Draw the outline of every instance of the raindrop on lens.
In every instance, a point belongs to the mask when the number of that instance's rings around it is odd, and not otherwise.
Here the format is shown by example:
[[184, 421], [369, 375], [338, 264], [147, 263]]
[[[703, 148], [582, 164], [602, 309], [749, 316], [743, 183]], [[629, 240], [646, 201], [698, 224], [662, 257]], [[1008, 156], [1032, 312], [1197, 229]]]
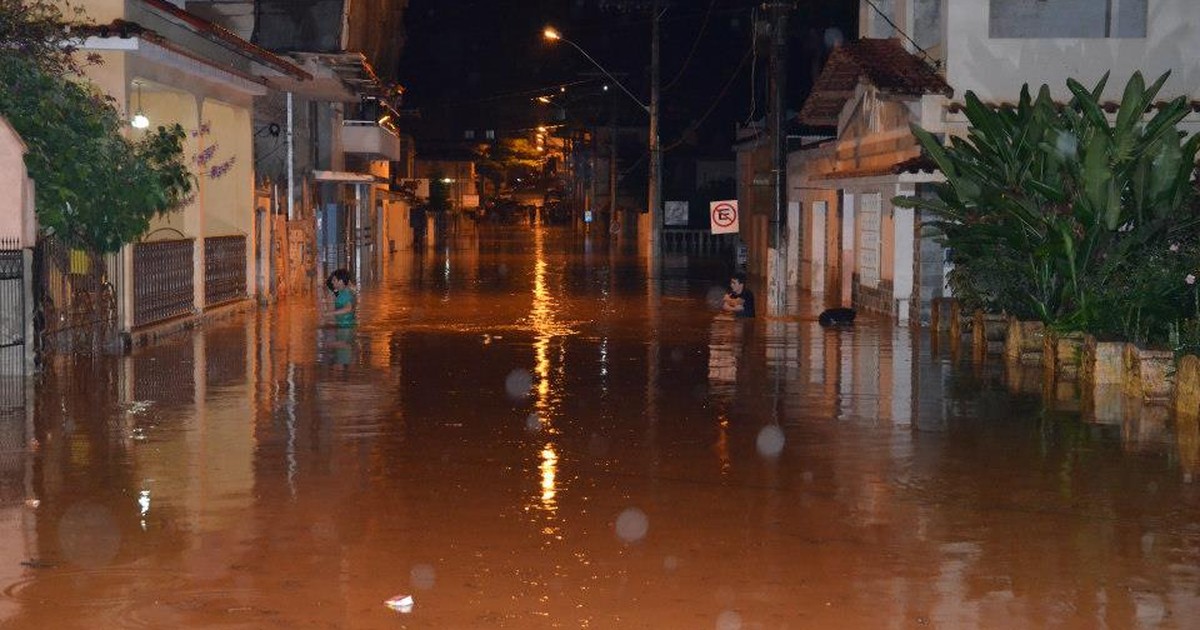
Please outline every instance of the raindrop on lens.
[[778, 426], [770, 425], [761, 429], [757, 437], [756, 446], [760, 455], [771, 458], [778, 457], [781, 453], [784, 447], [785, 439], [783, 432]]
[[507, 264], [500, 264], [497, 270], [500, 277], [503, 278], [507, 277], [509, 270]]
[[739, 630], [742, 626], [742, 620], [740, 615], [734, 611], [723, 611], [717, 618], [715, 626], [717, 630]]
[[678, 568], [679, 564], [679, 559], [673, 555], [665, 557], [663, 565], [665, 570], [669, 572], [673, 572]]
[[425, 564], [417, 564], [410, 571], [410, 579], [413, 586], [418, 589], [427, 590], [433, 588], [436, 580], [436, 574], [435, 570], [431, 565]]
[[542, 427], [542, 421], [536, 413], [530, 413], [525, 420], [525, 429], [531, 433], [536, 433], [540, 431]]
[[525, 398], [529, 395], [533, 385], [533, 377], [531, 373], [522, 369], [515, 369], [508, 374], [505, 383], [505, 388], [507, 393], [510, 398], [517, 399]]
[[617, 519], [615, 526], [616, 535], [623, 541], [627, 543], [635, 542], [644, 538], [648, 530], [648, 519], [644, 512], [635, 508], [629, 508], [622, 512]]

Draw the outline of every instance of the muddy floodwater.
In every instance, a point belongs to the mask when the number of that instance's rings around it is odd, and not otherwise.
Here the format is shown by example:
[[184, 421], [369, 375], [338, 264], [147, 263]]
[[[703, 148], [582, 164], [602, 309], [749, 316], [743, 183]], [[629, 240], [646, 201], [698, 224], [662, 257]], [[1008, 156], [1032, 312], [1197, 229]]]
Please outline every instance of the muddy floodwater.
[[[420, 252], [398, 252], [361, 283], [359, 327], [349, 336], [329, 327], [325, 295], [292, 296], [269, 309], [245, 311], [122, 357], [57, 357], [38, 379], [23, 409], [6, 409], [0, 425], [0, 628], [717, 628], [1200, 628], [1200, 434], [1195, 423], [1151, 408], [1084, 418], [1069, 395], [1044, 403], [1037, 379], [930, 333], [863, 316], [853, 328], [826, 331], [815, 323], [819, 306], [799, 295], [789, 317], [734, 320], [718, 316], [712, 305], [726, 279], [727, 263], [670, 254], [655, 268], [628, 247], [558, 227], [470, 229]], [[412, 596], [410, 608], [385, 606], [395, 596]]]

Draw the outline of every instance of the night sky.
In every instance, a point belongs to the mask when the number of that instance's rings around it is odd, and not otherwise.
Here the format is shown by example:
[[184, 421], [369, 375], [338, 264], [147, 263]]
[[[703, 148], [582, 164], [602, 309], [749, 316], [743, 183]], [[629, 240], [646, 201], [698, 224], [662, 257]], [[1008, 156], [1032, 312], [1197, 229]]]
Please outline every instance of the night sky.
[[[566, 44], [543, 41], [542, 28], [551, 24], [586, 50], [645, 103], [649, 100], [650, 17], [645, 11], [612, 9], [609, 0], [411, 0], [406, 16], [407, 43], [400, 62], [400, 79], [407, 89], [405, 107], [420, 108], [424, 135], [458, 139], [465, 128], [516, 129], [542, 116], [533, 98], [567, 84], [569, 93], [556, 97], [567, 106], [568, 116], [605, 120], [615, 106], [623, 122], [644, 125], [644, 116], [624, 94], [599, 92], [603, 79], [585, 58]], [[761, 3], [744, 0], [673, 0], [662, 20], [662, 139], [664, 146], [699, 155], [730, 155], [734, 124], [764, 116], [766, 97], [766, 43], [754, 49], [751, 38], [754, 10]], [[790, 17], [789, 108], [798, 110], [824, 54], [827, 29], [832, 27], [851, 37], [856, 30], [858, 0], [801, 0]]]

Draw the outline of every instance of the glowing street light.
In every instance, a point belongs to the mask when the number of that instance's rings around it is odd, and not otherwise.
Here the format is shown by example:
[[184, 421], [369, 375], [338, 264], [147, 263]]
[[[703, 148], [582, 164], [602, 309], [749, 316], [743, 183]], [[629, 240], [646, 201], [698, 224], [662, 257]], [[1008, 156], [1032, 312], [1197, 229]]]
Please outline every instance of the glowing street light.
[[558, 31], [552, 27], [546, 26], [543, 32], [544, 38], [549, 41], [562, 41], [572, 46], [607, 77], [619, 87], [647, 113], [651, 113], [651, 109], [649, 105], [645, 104], [621, 83], [604, 67], [576, 43], [566, 38]]

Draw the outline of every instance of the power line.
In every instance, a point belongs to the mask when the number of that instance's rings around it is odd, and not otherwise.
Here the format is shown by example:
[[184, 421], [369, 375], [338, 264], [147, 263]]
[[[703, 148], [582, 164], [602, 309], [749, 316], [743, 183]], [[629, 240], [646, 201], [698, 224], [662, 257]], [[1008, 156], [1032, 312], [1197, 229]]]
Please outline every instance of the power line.
[[711, 0], [700, 28], [695, 38], [691, 49], [682, 64], [676, 76], [664, 86], [661, 90], [665, 92], [671, 89], [682, 77], [699, 47], [700, 42], [707, 28], [714, 8], [717, 0]]
[[456, 101], [446, 101], [421, 105], [421, 107], [457, 107], [511, 98], [542, 94], [548, 91], [596, 82], [597, 78], [588, 78], [562, 83], [557, 83], [550, 85], [503, 93]]
[[871, 0], [865, 0], [870, 7], [891, 26], [893, 30], [900, 34], [920, 52], [926, 62], [932, 62], [935, 67], [940, 67], [940, 61], [934, 60], [928, 52], [920, 46], [904, 31], [898, 27], [888, 15], [884, 12]]
[[757, 104], [756, 100], [757, 92], [756, 78], [758, 61], [757, 60], [757, 34], [758, 10], [756, 6], [751, 13], [751, 48], [753, 56], [753, 61], [751, 65], [751, 75], [749, 84], [750, 90], [750, 104], [748, 116], [746, 120], [743, 124], [749, 124], [754, 118], [757, 108]]
[[678, 140], [662, 149], [667, 152], [677, 147], [685, 141], [687, 134], [694, 132], [715, 109], [726, 94], [738, 76], [755, 49], [753, 44], [744, 54], [739, 64], [711, 105], [700, 118], [695, 121], [683, 132]]

